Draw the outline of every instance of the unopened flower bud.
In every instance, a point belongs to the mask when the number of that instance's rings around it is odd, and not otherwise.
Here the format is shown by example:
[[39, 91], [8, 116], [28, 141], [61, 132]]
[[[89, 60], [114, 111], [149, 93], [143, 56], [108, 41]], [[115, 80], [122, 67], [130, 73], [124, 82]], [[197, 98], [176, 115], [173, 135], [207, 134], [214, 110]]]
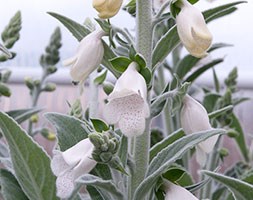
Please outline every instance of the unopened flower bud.
[[56, 87], [56, 84], [52, 83], [47, 83], [43, 89], [44, 91], [49, 92], [55, 91]]
[[101, 30], [97, 31], [95, 31], [91, 33], [82, 39], [77, 50], [77, 53], [72, 57], [64, 61], [63, 64], [66, 66], [72, 65], [70, 73], [74, 83], [82, 82], [88, 77], [90, 73], [96, 69], [102, 61], [102, 60], [104, 53], [104, 49], [103, 44], [101, 38], [105, 33]]
[[103, 82], [103, 88], [104, 92], [108, 95], [112, 93], [110, 92], [112, 92], [114, 88], [113, 84], [109, 82], [105, 82], [104, 84]]
[[11, 91], [7, 85], [1, 82], [0, 83], [0, 97], [2, 95], [3, 96], [10, 97], [11, 95]]
[[42, 82], [38, 79], [36, 79], [35, 81], [34, 79], [34, 84], [35, 86], [39, 86], [41, 83]]
[[58, 69], [54, 66], [48, 66], [50, 67], [46, 67], [48, 68], [46, 69], [48, 74], [52, 74], [56, 72], [57, 70]]
[[201, 12], [190, 3], [186, 0], [178, 0], [176, 4], [179, 6], [181, 10], [176, 17], [176, 21], [178, 34], [181, 41], [185, 47], [189, 52], [192, 55], [199, 58], [203, 57], [207, 55], [207, 51], [211, 45], [212, 41], [212, 36], [209, 30], [208, 29], [203, 16]]
[[34, 87], [34, 82], [32, 78], [30, 77], [25, 77], [25, 78], [24, 80], [26, 85], [31, 91]]
[[56, 135], [48, 129], [47, 128], [43, 128], [41, 131], [41, 135], [45, 137], [47, 139], [51, 141], [54, 141], [56, 139]]
[[39, 116], [36, 114], [35, 114], [30, 117], [30, 121], [33, 123], [37, 123], [39, 119]]
[[93, 6], [98, 12], [98, 16], [103, 19], [107, 19], [112, 17], [117, 14], [122, 4], [123, 0], [93, 0]]

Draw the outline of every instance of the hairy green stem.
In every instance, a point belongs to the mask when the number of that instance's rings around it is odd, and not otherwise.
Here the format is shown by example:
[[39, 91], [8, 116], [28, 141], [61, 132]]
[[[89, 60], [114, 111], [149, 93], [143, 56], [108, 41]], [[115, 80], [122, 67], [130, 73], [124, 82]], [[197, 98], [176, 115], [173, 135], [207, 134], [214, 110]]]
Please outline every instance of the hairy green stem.
[[[137, 49], [138, 53], [142, 54], [146, 61], [148, 67], [151, 69], [152, 37], [152, 8], [151, 1], [143, 0], [136, 0], [136, 17], [137, 23], [136, 21], [137, 29], [136, 35]], [[146, 121], [146, 125], [144, 133], [136, 138], [134, 146], [134, 153], [135, 169], [132, 175], [131, 186], [131, 194], [127, 199], [131, 199], [134, 192], [139, 185], [144, 179], [148, 167], [149, 159], [150, 137], [150, 132], [151, 132], [150, 128], [151, 120], [149, 117]], [[147, 100], [150, 104], [150, 92], [148, 92]]]

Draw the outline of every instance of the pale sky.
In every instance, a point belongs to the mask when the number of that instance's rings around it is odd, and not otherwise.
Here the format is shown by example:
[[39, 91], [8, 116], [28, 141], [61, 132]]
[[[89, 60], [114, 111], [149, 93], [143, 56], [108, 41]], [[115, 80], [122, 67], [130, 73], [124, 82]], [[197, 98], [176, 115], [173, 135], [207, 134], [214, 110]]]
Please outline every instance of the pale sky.
[[[45, 12], [50, 11], [59, 13], [75, 20], [81, 23], [88, 17], [92, 19], [97, 16], [91, 5], [91, 0], [32, 0], [0, 0], [0, 33], [17, 10], [21, 10], [22, 14], [22, 24], [21, 39], [13, 48], [18, 54], [17, 58], [13, 61], [8, 63], [8, 65], [34, 65], [38, 65], [38, 60], [45, 47], [48, 42], [50, 35], [56, 26], [60, 26], [63, 35], [62, 44], [63, 42], [62, 53], [62, 59], [71, 56], [75, 50], [77, 43], [70, 33], [56, 20]], [[232, 15], [213, 21], [208, 25], [214, 37], [214, 42], [221, 42], [234, 44], [234, 47], [226, 48], [223, 50], [219, 50], [211, 56], [215, 58], [226, 56], [225, 63], [220, 65], [217, 70], [227, 71], [236, 65], [242, 70], [246, 70], [253, 74], [253, 54], [252, 48], [253, 44], [253, 27], [252, 23], [253, 15], [253, 2], [251, 1], [246, 4], [242, 4], [238, 6], [238, 11]], [[134, 20], [125, 12], [121, 10], [120, 14], [111, 19], [112, 23], [118, 26], [123, 27], [134, 28]], [[234, 0], [217, 0], [212, 3], [204, 0], [200, 0], [196, 5], [201, 11], [219, 4], [234, 2]]]

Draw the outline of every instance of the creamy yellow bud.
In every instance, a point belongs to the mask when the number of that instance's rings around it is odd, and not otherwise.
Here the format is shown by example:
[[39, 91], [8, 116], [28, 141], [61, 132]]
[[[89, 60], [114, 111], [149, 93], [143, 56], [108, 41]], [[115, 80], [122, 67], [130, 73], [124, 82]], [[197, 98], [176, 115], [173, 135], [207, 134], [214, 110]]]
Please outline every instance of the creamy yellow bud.
[[98, 14], [99, 17], [103, 19], [107, 19], [112, 17], [117, 14], [122, 4], [123, 0], [93, 0], [93, 7], [97, 10]]

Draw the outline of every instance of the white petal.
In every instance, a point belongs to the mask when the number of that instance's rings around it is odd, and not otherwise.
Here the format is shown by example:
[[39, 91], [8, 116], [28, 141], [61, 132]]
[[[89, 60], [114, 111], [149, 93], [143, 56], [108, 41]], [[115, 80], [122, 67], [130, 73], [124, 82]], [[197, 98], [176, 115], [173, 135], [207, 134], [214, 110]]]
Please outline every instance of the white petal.
[[65, 161], [62, 155], [62, 152], [56, 150], [52, 152], [54, 153], [53, 157], [51, 161], [51, 168], [53, 173], [57, 176], [58, 176], [62, 173], [63, 173], [71, 167], [65, 162]]
[[89, 152], [93, 150], [93, 145], [88, 138], [86, 138], [70, 148], [64, 152], [63, 151], [62, 155], [65, 161], [69, 166], [73, 167], [77, 165], [82, 159], [86, 157], [91, 156]]
[[142, 75], [140, 75], [136, 69], [137, 65], [135, 62], [132, 62], [128, 67], [124, 73], [120, 76], [116, 83], [113, 91], [112, 94], [115, 92], [120, 92], [124, 90], [132, 91], [138, 94], [140, 94], [143, 99], [146, 99], [147, 97], [147, 88], [145, 80]]
[[183, 103], [184, 103], [183, 107], [181, 111], [181, 123], [182, 127], [186, 134], [191, 134], [195, 132], [203, 131], [212, 129], [211, 125], [210, 125], [208, 116], [207, 112], [203, 106], [191, 97], [189, 95], [185, 95]]
[[184, 188], [180, 186], [174, 184], [170, 182], [166, 182], [166, 188], [167, 186], [165, 200], [198, 200], [193, 194]]
[[67, 59], [63, 61], [63, 65], [65, 66], [69, 66], [74, 64], [77, 60], [77, 56], [73, 56], [73, 57]]
[[210, 153], [214, 148], [215, 145], [217, 141], [219, 136], [218, 135], [214, 135], [216, 136], [213, 136], [198, 144], [201, 149], [206, 153]]
[[202, 148], [200, 148], [197, 144], [196, 149], [196, 160], [199, 164], [199, 165], [203, 167], [205, 165], [207, 158], [206, 152], [203, 151]]
[[74, 189], [74, 180], [73, 175], [71, 171], [69, 171], [67, 172], [62, 175], [58, 177], [57, 178], [56, 182], [57, 192], [57, 196], [61, 198], [68, 198], [70, 196]]
[[203, 57], [207, 55], [207, 51], [210, 46], [212, 42], [212, 36], [209, 30], [208, 29], [203, 16], [201, 12], [187, 1], [188, 0], [183, 0], [182, 3], [181, 7], [181, 11], [179, 13], [176, 17], [177, 28], [180, 39], [183, 44], [189, 52], [192, 55], [196, 57]]

